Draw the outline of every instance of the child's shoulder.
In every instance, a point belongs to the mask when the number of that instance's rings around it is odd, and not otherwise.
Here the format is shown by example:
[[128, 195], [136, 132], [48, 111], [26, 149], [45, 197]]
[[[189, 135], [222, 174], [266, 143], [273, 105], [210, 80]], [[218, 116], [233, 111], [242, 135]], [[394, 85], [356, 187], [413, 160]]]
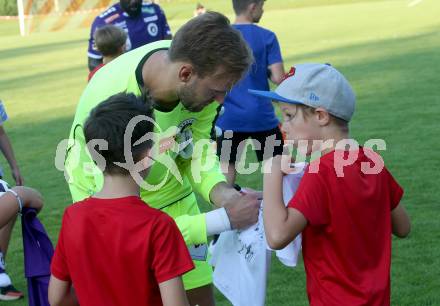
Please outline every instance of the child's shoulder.
[[113, 219], [115, 217], [124, 219], [137, 224], [141, 223], [148, 224], [170, 223], [174, 222], [173, 219], [163, 212], [150, 206], [139, 197], [131, 197], [112, 199], [101, 199], [90, 197], [72, 204], [66, 208], [64, 214], [66, 219], [78, 220], [81, 219], [94, 219], [97, 215], [104, 216], [109, 219]]
[[147, 221], [151, 221], [154, 223], [169, 223], [174, 221], [169, 215], [162, 211], [158, 209], [152, 207], [145, 201], [138, 197], [130, 197], [125, 200], [125, 204], [129, 204], [125, 206], [125, 207], [130, 215], [132, 217]]
[[391, 174], [387, 168], [381, 155], [377, 152], [370, 148], [359, 147], [359, 149], [350, 151], [342, 150], [335, 150], [325, 154], [318, 158], [310, 162], [306, 169], [305, 174], [309, 179], [313, 178], [320, 181], [336, 180], [340, 183], [347, 181], [348, 184], [358, 180], [367, 181], [371, 183], [378, 180], [384, 182], [389, 178], [392, 177]]
[[164, 225], [171, 225], [175, 224], [175, 223], [174, 219], [164, 212], [161, 211], [161, 210], [154, 208], [148, 206], [150, 213], [150, 214], [154, 215], [156, 223], [160, 223]]

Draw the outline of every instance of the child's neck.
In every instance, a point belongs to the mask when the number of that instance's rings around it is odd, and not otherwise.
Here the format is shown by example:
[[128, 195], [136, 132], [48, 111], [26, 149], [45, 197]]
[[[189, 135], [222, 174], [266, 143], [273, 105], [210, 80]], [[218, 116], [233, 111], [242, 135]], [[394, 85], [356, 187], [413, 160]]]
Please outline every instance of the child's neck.
[[119, 56], [120, 55], [115, 55], [113, 56], [104, 56], [103, 59], [103, 63], [104, 65], [115, 59], [115, 58]]
[[130, 175], [104, 175], [104, 181], [103, 188], [93, 196], [99, 198], [120, 198], [130, 196], [139, 196], [140, 192], [140, 187]]
[[252, 18], [247, 14], [240, 14], [242, 15], [237, 15], [235, 20], [234, 24], [253, 24]]
[[330, 139], [334, 140], [332, 146], [326, 147], [320, 151], [323, 153], [321, 154], [324, 155], [336, 149], [337, 144], [342, 140], [349, 139], [350, 139], [350, 137], [349, 133], [348, 133], [340, 131], [335, 133], [334, 132], [330, 135], [326, 135], [328, 136], [324, 138], [330, 140]]

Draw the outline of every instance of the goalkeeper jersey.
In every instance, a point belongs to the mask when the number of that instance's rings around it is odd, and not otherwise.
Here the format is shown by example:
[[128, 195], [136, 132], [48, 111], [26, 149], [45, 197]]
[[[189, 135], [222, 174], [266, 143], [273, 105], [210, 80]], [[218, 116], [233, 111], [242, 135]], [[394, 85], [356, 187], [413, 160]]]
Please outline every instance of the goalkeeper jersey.
[[[180, 102], [171, 112], [162, 112], [155, 109], [155, 132], [158, 136], [160, 150], [154, 158], [159, 161], [154, 163], [145, 181], [150, 187], [146, 189], [141, 189], [141, 198], [152, 207], [160, 209], [176, 202], [191, 194], [194, 190], [201, 194], [205, 200], [209, 201], [210, 190], [218, 183], [226, 180], [220, 170], [218, 158], [209, 140], [218, 103], [213, 102], [198, 113], [187, 111]], [[65, 163], [70, 188], [74, 202], [79, 201], [93, 194], [102, 187], [103, 175], [94, 164], [86, 148], [83, 130], [83, 125], [91, 110], [98, 104], [114, 94], [126, 91], [141, 96], [141, 86], [135, 72], [140, 73], [142, 65], [151, 54], [159, 50], [165, 50], [169, 48], [171, 41], [158, 41], [133, 50], [120, 56], [103, 67], [95, 74], [81, 96], [76, 112], [69, 139], [76, 141], [68, 146]]]

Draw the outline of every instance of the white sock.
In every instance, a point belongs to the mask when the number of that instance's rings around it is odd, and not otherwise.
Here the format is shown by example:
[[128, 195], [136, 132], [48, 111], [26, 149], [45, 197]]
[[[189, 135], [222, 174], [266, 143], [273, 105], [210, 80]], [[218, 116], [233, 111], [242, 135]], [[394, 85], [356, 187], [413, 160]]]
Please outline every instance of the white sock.
[[0, 273], [0, 287], [4, 287], [8, 286], [12, 284], [10, 277], [5, 273]]
[[0, 269], [5, 270], [5, 264], [4, 257], [2, 252], [0, 252]]

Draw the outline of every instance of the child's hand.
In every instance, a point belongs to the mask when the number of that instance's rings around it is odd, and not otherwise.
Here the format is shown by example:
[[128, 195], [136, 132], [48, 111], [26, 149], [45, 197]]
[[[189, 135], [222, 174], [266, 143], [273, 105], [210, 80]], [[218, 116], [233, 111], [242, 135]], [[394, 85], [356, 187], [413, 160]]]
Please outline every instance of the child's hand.
[[273, 174], [277, 175], [276, 174], [280, 173], [284, 175], [291, 173], [295, 171], [295, 168], [292, 168], [292, 163], [294, 162], [293, 158], [287, 155], [278, 155], [269, 159], [264, 162], [264, 175]]
[[24, 184], [24, 178], [22, 176], [18, 167], [11, 169], [11, 173], [13, 178], [14, 179], [17, 186], [23, 186]]

